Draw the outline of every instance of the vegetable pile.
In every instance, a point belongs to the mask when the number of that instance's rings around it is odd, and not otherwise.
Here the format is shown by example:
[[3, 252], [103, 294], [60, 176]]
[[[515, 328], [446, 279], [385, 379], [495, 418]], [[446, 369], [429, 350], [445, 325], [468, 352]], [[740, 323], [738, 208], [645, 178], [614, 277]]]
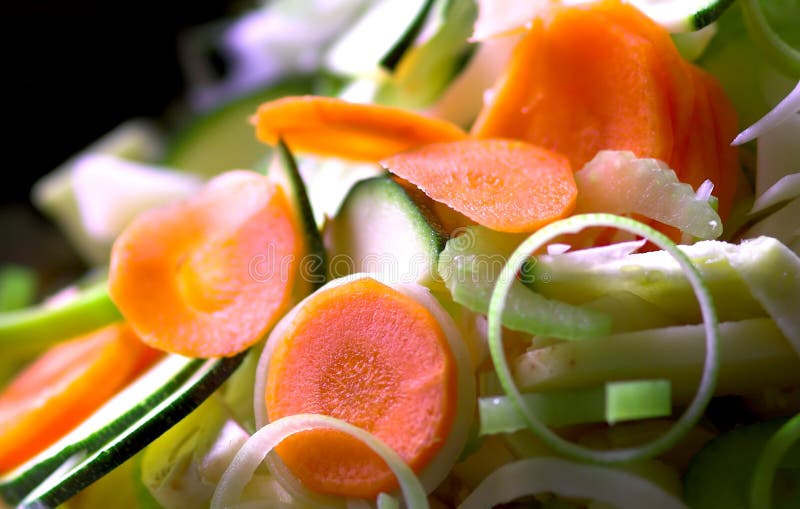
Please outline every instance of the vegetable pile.
[[[796, 506], [800, 388], [800, 99], [800, 10], [790, 2], [732, 1], [671, 2], [588, 0], [512, 2], [461, 0], [341, 0], [335, 7], [277, 0], [211, 29], [231, 71], [221, 82], [195, 82], [187, 97], [198, 102], [192, 121], [168, 142], [154, 124], [136, 120], [115, 130], [36, 184], [33, 201], [60, 226], [92, 269], [86, 279], [36, 303], [35, 276], [15, 266], [0, 269], [0, 503], [22, 507], [90, 507], [505, 508], [760, 508]], [[750, 65], [762, 79], [740, 79]]]

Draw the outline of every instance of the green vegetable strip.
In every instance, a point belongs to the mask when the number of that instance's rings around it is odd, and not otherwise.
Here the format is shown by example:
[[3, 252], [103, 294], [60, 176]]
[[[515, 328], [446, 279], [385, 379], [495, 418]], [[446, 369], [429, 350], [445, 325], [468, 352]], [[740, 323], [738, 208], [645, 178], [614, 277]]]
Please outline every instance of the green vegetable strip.
[[[661, 378], [670, 380], [673, 400], [677, 403], [687, 403], [694, 393], [703, 368], [705, 331], [703, 325], [684, 325], [619, 334], [578, 342], [562, 342], [526, 351], [513, 361], [514, 379], [523, 391], [557, 391], [598, 386], [608, 381]], [[761, 318], [719, 324], [719, 355], [720, 367], [716, 385], [718, 394], [748, 394], [770, 386], [783, 387], [800, 385], [800, 360], [780, 330], [770, 318]]]
[[0, 269], [0, 312], [5, 312], [23, 308], [33, 303], [34, 297], [36, 292], [37, 280], [36, 274], [33, 270], [20, 266], [10, 265]]
[[89, 332], [103, 326], [122, 319], [121, 315], [109, 297], [106, 285], [104, 284], [82, 291], [77, 297], [62, 305], [52, 306], [45, 304], [6, 313], [0, 313], [0, 346], [6, 358], [22, 357], [38, 353], [56, 342]]
[[[476, 312], [485, 314], [488, 310], [493, 287], [501, 267], [507, 262], [505, 251], [508, 247], [509, 238], [482, 228], [470, 228], [462, 235], [448, 241], [444, 251], [439, 255], [438, 272], [456, 302]], [[522, 283], [515, 281], [509, 292], [508, 302], [502, 311], [503, 325], [510, 329], [541, 336], [553, 336], [565, 339], [583, 339], [605, 335], [611, 331], [611, 317], [605, 313], [595, 310], [571, 305], [561, 301], [548, 299], [525, 287]]]
[[[610, 382], [603, 386], [585, 389], [544, 393], [527, 393], [523, 395], [523, 400], [528, 409], [540, 419], [543, 424], [554, 427], [585, 423], [600, 422], [614, 423], [618, 421], [666, 416], [670, 415], [671, 410], [669, 382], [664, 380], [655, 381], [630, 381]], [[480, 434], [510, 433], [527, 427], [525, 419], [511, 399], [504, 396], [494, 396], [479, 398]]]
[[[525, 417], [529, 428], [546, 443], [561, 454], [596, 463], [609, 463], [628, 462], [653, 457], [671, 448], [698, 422], [714, 392], [719, 368], [718, 349], [718, 327], [715, 309], [708, 290], [697, 269], [682, 251], [664, 235], [639, 222], [626, 218], [609, 214], [585, 214], [571, 217], [548, 225], [534, 233], [518, 247], [501, 273], [490, 302], [488, 318], [489, 349], [497, 374], [506, 393], [516, 404]], [[502, 316], [507, 295], [517, 273], [532, 252], [536, 251], [552, 239], [564, 233], [574, 233], [591, 226], [618, 228], [646, 238], [672, 255], [682, 267], [694, 290], [701, 307], [706, 335], [706, 353], [700, 385], [692, 402], [678, 420], [664, 435], [642, 446], [605, 451], [591, 450], [566, 441], [548, 429], [524, 404], [522, 395], [517, 387], [506, 359], [502, 343]]]
[[670, 382], [666, 380], [641, 380], [643, 381], [611, 382], [606, 385], [605, 398], [605, 420], [610, 424], [626, 420], [646, 419], [647, 418], [669, 416], [671, 412], [671, 405]]
[[397, 478], [408, 509], [425, 509], [429, 507], [426, 494], [419, 480], [414, 473], [398, 454], [381, 440], [363, 429], [336, 418], [314, 414], [297, 414], [279, 419], [259, 429], [240, 449], [218, 483], [210, 505], [211, 509], [220, 509], [233, 506], [238, 502], [246, 485], [267, 454], [284, 439], [302, 431], [323, 428], [333, 429], [347, 433], [360, 440], [383, 459]]
[[773, 507], [771, 500], [773, 481], [783, 456], [800, 437], [800, 414], [797, 414], [780, 428], [769, 440], [765, 446], [756, 464], [752, 479], [750, 490], [750, 509], [769, 509]]

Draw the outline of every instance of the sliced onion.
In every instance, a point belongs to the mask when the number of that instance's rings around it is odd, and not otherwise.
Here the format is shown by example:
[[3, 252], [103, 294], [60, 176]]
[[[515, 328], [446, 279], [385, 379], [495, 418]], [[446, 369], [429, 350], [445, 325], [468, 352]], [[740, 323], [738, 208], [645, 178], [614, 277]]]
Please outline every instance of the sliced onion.
[[224, 473], [216, 488], [210, 504], [211, 509], [224, 509], [237, 504], [247, 484], [267, 454], [286, 438], [300, 432], [317, 429], [332, 429], [344, 432], [361, 441], [382, 458], [397, 478], [408, 509], [428, 508], [427, 496], [421, 484], [413, 472], [397, 453], [382, 441], [367, 431], [343, 421], [327, 416], [312, 414], [298, 414], [279, 419], [261, 428], [246, 441]]
[[457, 509], [485, 509], [523, 496], [546, 492], [554, 493], [563, 497], [590, 499], [608, 504], [620, 509], [656, 508], [661, 509], [686, 509], [685, 504], [654, 484], [633, 474], [609, 468], [575, 463], [563, 459], [546, 457], [538, 457], [507, 464], [494, 471], [459, 505]]
[[[609, 214], [586, 214], [573, 216], [546, 226], [528, 237], [514, 252], [500, 274], [490, 302], [488, 317], [488, 329], [490, 353], [499, 379], [507, 396], [514, 401], [527, 422], [529, 429], [557, 452], [581, 460], [598, 463], [610, 463], [629, 462], [653, 457], [673, 447], [700, 419], [714, 392], [719, 368], [718, 337], [718, 322], [714, 305], [708, 288], [698, 270], [687, 256], [667, 237], [653, 229], [635, 220]], [[689, 406], [674, 425], [662, 436], [642, 446], [604, 451], [588, 449], [563, 439], [542, 423], [524, 403], [522, 395], [517, 386], [505, 357], [502, 341], [502, 316], [507, 294], [518, 272], [530, 255], [555, 237], [567, 233], [575, 233], [592, 226], [619, 228], [643, 237], [666, 251], [678, 262], [693, 288], [700, 305], [706, 336], [706, 353], [703, 372], [697, 393]]]

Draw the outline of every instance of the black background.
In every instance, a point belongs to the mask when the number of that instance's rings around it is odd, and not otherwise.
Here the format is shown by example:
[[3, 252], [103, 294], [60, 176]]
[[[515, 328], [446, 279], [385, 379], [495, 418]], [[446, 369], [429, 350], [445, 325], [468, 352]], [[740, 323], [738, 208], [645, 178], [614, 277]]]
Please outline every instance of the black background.
[[32, 184], [67, 158], [122, 122], [133, 117], [157, 117], [184, 92], [184, 78], [178, 65], [176, 40], [183, 30], [235, 12], [230, 1], [200, 2], [167, 0], [79, 1], [34, 1], [4, 4], [0, 27], [2, 42], [2, 102], [3, 134], [1, 203], [26, 204]]

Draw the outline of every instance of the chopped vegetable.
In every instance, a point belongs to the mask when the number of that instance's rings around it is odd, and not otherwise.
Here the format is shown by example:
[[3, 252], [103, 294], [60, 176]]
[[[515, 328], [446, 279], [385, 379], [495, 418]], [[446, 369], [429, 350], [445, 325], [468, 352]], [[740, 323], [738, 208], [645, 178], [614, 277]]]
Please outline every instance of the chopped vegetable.
[[[413, 299], [370, 278], [360, 278], [318, 293], [307, 300], [277, 341], [270, 357], [265, 394], [266, 408], [270, 420], [300, 413], [319, 413], [339, 418], [365, 429], [388, 443], [416, 471], [423, 469], [440, 450], [453, 424], [457, 409], [457, 368], [444, 331], [427, 309]], [[352, 496], [371, 497], [393, 488], [391, 474], [373, 454], [345, 435], [317, 432], [288, 439], [277, 448], [278, 454], [303, 484], [316, 491]]]
[[460, 140], [467, 135], [459, 128], [447, 122], [402, 109], [372, 104], [358, 104], [332, 98], [312, 96], [291, 96], [261, 104], [253, 119], [258, 139], [267, 144], [275, 144], [279, 138], [283, 138], [291, 150], [365, 161], [376, 161], [407, 149], [430, 143]]
[[73, 428], [157, 359], [158, 353], [143, 344], [125, 324], [113, 324], [88, 334], [54, 346], [16, 377], [0, 394], [0, 471], [6, 471], [34, 456]]
[[391, 156], [381, 162], [389, 170], [420, 188], [428, 196], [454, 209], [480, 224], [499, 231], [514, 232], [532, 231], [550, 222], [568, 215], [574, 206], [577, 191], [569, 162], [560, 154], [519, 141], [484, 139], [430, 144]]
[[[578, 170], [601, 149], [629, 150], [639, 157], [649, 157], [668, 161], [674, 147], [670, 103], [660, 71], [662, 49], [649, 42], [644, 34], [634, 32], [608, 18], [609, 9], [599, 11], [590, 7], [558, 10], [546, 25], [537, 19], [517, 47], [511, 61], [470, 132], [479, 138], [502, 137], [525, 140], [566, 155], [574, 170]], [[644, 24], [652, 22], [630, 5], [615, 1], [614, 10], [627, 15], [638, 15]]]
[[293, 281], [303, 249], [302, 233], [283, 190], [261, 175], [244, 171], [227, 172], [210, 181], [202, 191], [188, 200], [140, 215], [115, 242], [112, 253], [109, 281], [110, 295], [132, 327], [146, 343], [163, 350], [196, 357], [232, 356], [257, 342], [279, 318], [289, 303]]

